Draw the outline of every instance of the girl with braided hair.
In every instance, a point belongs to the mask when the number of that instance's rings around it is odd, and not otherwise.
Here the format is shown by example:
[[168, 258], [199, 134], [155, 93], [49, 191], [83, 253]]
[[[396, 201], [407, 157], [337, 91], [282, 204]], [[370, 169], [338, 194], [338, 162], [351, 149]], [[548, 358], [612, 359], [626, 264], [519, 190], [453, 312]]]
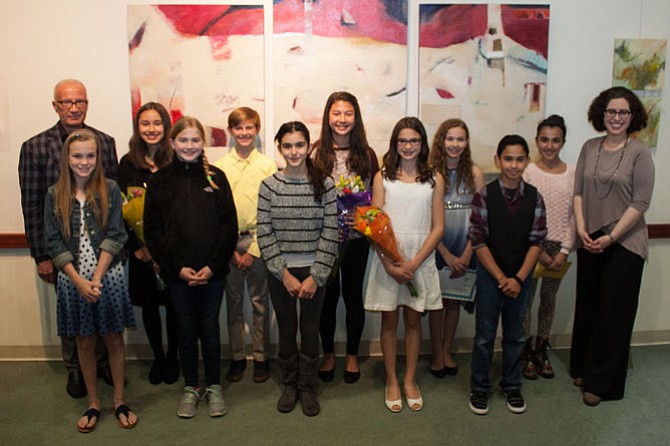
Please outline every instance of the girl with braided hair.
[[[237, 217], [231, 189], [224, 173], [216, 167], [210, 166], [204, 152], [205, 132], [201, 123], [193, 117], [183, 117], [174, 124], [170, 133], [170, 143], [174, 151], [173, 162], [151, 176], [147, 190], [144, 215], [145, 237], [149, 249], [160, 268], [161, 276], [168, 282], [168, 289], [177, 320], [178, 347], [185, 384], [177, 415], [183, 418], [194, 417], [199, 399], [206, 397], [209, 407], [209, 415], [215, 417], [224, 415], [227, 409], [223, 400], [220, 379], [221, 372], [219, 314], [230, 259], [236, 246], [238, 230]], [[198, 339], [204, 362], [205, 374], [204, 390], [200, 385], [198, 373]]]

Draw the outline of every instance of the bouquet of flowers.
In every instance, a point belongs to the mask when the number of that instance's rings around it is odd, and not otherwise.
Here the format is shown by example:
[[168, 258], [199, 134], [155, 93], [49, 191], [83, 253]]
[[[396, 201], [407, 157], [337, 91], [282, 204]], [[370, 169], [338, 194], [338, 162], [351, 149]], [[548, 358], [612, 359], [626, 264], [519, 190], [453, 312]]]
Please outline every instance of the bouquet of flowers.
[[[392, 228], [390, 218], [383, 210], [375, 206], [362, 206], [356, 208], [354, 220], [354, 229], [358, 231], [375, 244], [379, 251], [384, 255], [388, 257], [395, 263], [405, 261], [404, 257], [400, 253], [398, 243]], [[413, 282], [410, 281], [406, 284], [412, 297], [417, 297], [418, 293]]]
[[[124, 221], [134, 232], [140, 244], [145, 248], [146, 244], [144, 237], [143, 217], [146, 189], [143, 187], [133, 186], [129, 186], [127, 190], [127, 194], [123, 194], [122, 214]], [[156, 285], [159, 290], [163, 290], [167, 287], [163, 279], [156, 271], [158, 271], [157, 265], [151, 259], [151, 265], [154, 269], [156, 280]]]
[[354, 210], [357, 206], [366, 206], [370, 205], [371, 197], [370, 191], [366, 189], [366, 185], [360, 176], [351, 177], [345, 178], [344, 175], [340, 175], [339, 181], [335, 184], [337, 192], [338, 225], [340, 229], [341, 239], [344, 243], [348, 239], [350, 227], [345, 220], [346, 216], [352, 214]]
[[123, 194], [123, 199], [122, 212], [123, 218], [126, 223], [135, 233], [138, 240], [142, 246], [145, 246], [143, 227], [143, 215], [146, 189], [142, 187], [132, 186], [128, 186], [127, 194]]

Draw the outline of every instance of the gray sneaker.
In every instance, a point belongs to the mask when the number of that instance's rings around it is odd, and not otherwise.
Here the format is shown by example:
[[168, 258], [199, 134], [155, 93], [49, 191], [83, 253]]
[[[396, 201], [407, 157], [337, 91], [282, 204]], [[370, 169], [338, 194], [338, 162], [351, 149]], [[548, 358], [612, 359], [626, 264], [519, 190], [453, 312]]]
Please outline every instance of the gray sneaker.
[[210, 417], [219, 417], [224, 415], [227, 411], [227, 407], [223, 398], [222, 389], [220, 385], [207, 386], [205, 394], [208, 402], [208, 412]]
[[196, 389], [190, 386], [186, 386], [183, 390], [182, 397], [179, 403], [177, 411], [177, 415], [182, 418], [192, 418], [196, 414], [196, 410], [198, 402], [202, 397], [204, 395], [200, 389]]

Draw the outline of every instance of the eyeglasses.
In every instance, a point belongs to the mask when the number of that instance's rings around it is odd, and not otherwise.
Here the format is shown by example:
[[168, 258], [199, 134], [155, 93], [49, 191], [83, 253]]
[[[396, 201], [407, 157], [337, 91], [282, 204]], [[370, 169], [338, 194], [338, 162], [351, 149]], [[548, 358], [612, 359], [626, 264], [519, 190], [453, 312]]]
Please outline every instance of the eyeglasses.
[[71, 100], [56, 100], [55, 102], [59, 104], [62, 108], [66, 109], [70, 109], [73, 105], [77, 107], [75, 108], [81, 109], [85, 108], [88, 104], [88, 100], [84, 99], [78, 99], [73, 101]]
[[414, 145], [412, 146], [417, 145], [421, 143], [421, 139], [419, 138], [414, 138], [408, 139], [402, 138], [398, 138], [397, 141], [397, 145], [403, 147], [407, 144]]
[[613, 118], [618, 115], [620, 118], [625, 119], [629, 117], [632, 114], [630, 110], [623, 109], [619, 110], [613, 109], [606, 109], [605, 111], [605, 115], [609, 118]]
[[289, 150], [294, 147], [298, 149], [302, 149], [302, 148], [306, 147], [307, 143], [303, 141], [301, 142], [297, 142], [293, 144], [289, 143], [283, 143], [281, 144], [281, 148], [285, 150]]

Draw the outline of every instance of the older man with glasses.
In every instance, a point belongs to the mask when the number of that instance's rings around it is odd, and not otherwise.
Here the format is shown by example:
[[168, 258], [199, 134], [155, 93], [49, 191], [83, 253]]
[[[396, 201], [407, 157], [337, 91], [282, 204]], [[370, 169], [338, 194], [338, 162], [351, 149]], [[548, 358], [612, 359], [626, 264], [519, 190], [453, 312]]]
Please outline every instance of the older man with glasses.
[[[52, 127], [34, 136], [23, 143], [21, 147], [18, 170], [25, 230], [31, 254], [36, 263], [38, 274], [42, 280], [52, 284], [56, 284], [57, 272], [46, 252], [43, 223], [44, 205], [47, 189], [57, 181], [59, 174], [62, 145], [70, 132], [83, 128], [87, 128], [97, 134], [100, 144], [104, 174], [109, 178], [117, 180], [117, 156], [114, 139], [108, 135], [84, 124], [88, 106], [86, 89], [82, 82], [72, 79], [66, 79], [57, 83], [54, 89], [53, 107], [59, 117], [59, 121]], [[86, 395], [86, 390], [79, 366], [75, 337], [61, 337], [62, 354], [65, 365], [68, 370], [67, 393], [74, 398], [80, 398]], [[112, 383], [103, 342], [98, 342], [97, 355], [98, 373], [108, 385]]]

